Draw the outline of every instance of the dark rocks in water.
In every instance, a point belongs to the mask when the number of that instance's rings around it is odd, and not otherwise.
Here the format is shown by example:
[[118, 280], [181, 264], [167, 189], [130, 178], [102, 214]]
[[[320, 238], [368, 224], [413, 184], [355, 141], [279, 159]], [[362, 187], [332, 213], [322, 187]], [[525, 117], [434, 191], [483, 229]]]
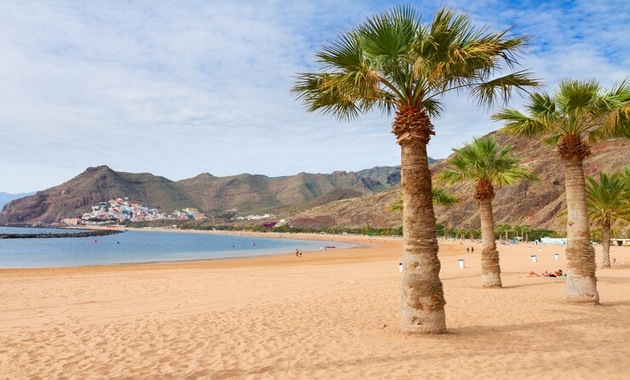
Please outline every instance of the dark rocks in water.
[[69, 232], [70, 233], [0, 233], [0, 239], [13, 239], [36, 238], [77, 238], [86, 237], [103, 236], [112, 235], [124, 232], [120, 230], [91, 230], [89, 231], [77, 232], [73, 233]]

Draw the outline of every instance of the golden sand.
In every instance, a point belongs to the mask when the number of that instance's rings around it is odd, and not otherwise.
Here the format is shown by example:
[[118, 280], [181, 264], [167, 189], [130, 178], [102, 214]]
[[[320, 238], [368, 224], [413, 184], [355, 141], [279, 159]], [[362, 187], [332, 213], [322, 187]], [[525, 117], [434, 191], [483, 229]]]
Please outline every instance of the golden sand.
[[[292, 254], [270, 257], [177, 263], [50, 269], [0, 270], [0, 379], [44, 378], [104, 379], [109, 378], [155, 379], [170, 378], [261, 379], [627, 379], [630, 373], [630, 248], [612, 247], [612, 257], [627, 264], [597, 272], [601, 306], [565, 304], [564, 300], [564, 279], [529, 277], [529, 271], [567, 269], [562, 246], [500, 246], [503, 289], [482, 289], [480, 283], [479, 243], [440, 242], [440, 254], [449, 334], [437, 336], [410, 335], [401, 332], [399, 319], [401, 238], [334, 237], [367, 245], [361, 248], [305, 253], [301, 259]], [[475, 253], [466, 253], [466, 247], [475, 245]], [[465, 269], [459, 269], [458, 259], [464, 259]], [[538, 255], [536, 264], [531, 259], [532, 253]]]

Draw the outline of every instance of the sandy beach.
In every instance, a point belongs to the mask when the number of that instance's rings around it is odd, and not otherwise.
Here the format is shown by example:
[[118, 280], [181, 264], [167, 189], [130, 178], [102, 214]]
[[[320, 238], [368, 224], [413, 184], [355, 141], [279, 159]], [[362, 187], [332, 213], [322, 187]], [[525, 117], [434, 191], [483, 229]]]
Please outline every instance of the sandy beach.
[[[530, 245], [500, 246], [503, 289], [481, 289], [479, 243], [440, 242], [441, 276], [445, 288], [448, 334], [437, 336], [409, 335], [401, 332], [399, 319], [401, 238], [306, 236], [302, 238], [321, 238], [362, 243], [360, 248], [305, 253], [301, 259], [292, 254], [258, 258], [154, 264], [48, 269], [0, 270], [0, 378], [5, 379], [177, 379], [188, 378], [229, 379], [545, 379], [627, 379], [630, 374], [630, 247], [611, 247], [611, 256], [626, 264], [597, 270], [601, 306], [565, 304], [563, 278], [528, 277], [529, 271], [567, 269], [562, 246]], [[601, 247], [597, 247], [597, 263], [601, 262]], [[468, 246], [475, 246], [475, 253], [466, 253]], [[458, 259], [464, 259], [465, 268], [459, 268]]]

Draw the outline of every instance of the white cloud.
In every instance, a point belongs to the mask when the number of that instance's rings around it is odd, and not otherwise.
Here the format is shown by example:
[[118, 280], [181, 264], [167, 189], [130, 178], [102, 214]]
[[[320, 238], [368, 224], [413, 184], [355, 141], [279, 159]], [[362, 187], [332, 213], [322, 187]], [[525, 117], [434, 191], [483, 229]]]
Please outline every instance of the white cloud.
[[[0, 138], [4, 145], [0, 153], [0, 191], [23, 192], [47, 188], [64, 182], [90, 166], [106, 164], [119, 171], [149, 172], [176, 180], [207, 172], [222, 176], [246, 172], [276, 176], [301, 172], [330, 172], [334, 170], [358, 170], [378, 165], [397, 165], [400, 153], [391, 132], [391, 117], [370, 114], [351, 123], [337, 121], [326, 115], [305, 113], [302, 106], [289, 92], [296, 73], [315, 69], [314, 53], [323, 45], [375, 13], [389, 8], [395, 2], [335, 1], [195, 1], [158, 2], [95, 1], [86, 2], [52, 1], [0, 2], [0, 98]], [[625, 38], [630, 10], [625, 1], [555, 3], [537, 2], [508, 3], [497, 1], [451, 1], [454, 7], [470, 13], [474, 21], [496, 30], [516, 24], [515, 33], [527, 33], [533, 37], [523, 63], [552, 86], [562, 77], [598, 77], [605, 86], [630, 75], [629, 39]], [[464, 96], [448, 96], [444, 117], [434, 121], [437, 133], [429, 145], [429, 155], [438, 158], [447, 156], [451, 149], [499, 127]], [[442, 1], [425, 2], [417, 8], [428, 18]]]

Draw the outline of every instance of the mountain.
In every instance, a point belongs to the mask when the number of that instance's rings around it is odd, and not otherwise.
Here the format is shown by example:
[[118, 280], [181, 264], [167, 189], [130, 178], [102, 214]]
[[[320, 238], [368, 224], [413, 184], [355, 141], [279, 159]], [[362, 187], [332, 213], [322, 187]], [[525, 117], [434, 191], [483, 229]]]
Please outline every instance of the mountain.
[[[493, 133], [501, 146], [512, 145], [514, 154], [522, 158], [522, 162], [530, 168], [541, 180], [536, 182], [523, 182], [516, 185], [497, 190], [493, 206], [496, 224], [529, 225], [534, 228], [559, 229], [555, 216], [565, 207], [564, 191], [564, 176], [562, 166], [554, 151], [543, 145], [538, 141], [532, 141], [505, 134]], [[390, 211], [391, 206], [400, 195], [400, 187], [396, 186], [377, 194], [368, 195], [351, 201], [340, 201], [314, 208], [294, 215], [291, 221], [291, 226], [320, 228], [330, 226], [361, 227], [367, 225], [378, 228], [402, 226], [401, 211]], [[459, 197], [461, 201], [449, 207], [436, 206], [436, 217], [438, 222], [450, 227], [480, 227], [477, 205], [471, 198], [472, 184], [444, 187], [447, 191]], [[627, 143], [606, 142], [593, 148], [591, 157], [584, 161], [585, 175], [594, 176], [600, 171], [611, 173], [630, 163]], [[445, 163], [442, 161], [432, 164], [431, 169], [434, 176], [445, 168]]]
[[[357, 173], [338, 171], [331, 174], [320, 174], [302, 173], [292, 176], [270, 178], [266, 176], [246, 174], [219, 178], [206, 173], [190, 179], [181, 180], [178, 184], [182, 192], [190, 199], [195, 200], [198, 208], [207, 212], [218, 212], [234, 209], [245, 212], [255, 212], [259, 213], [288, 211], [330, 202], [336, 200], [359, 196], [363, 194], [377, 192], [398, 184], [400, 182], [383, 183], [368, 176], [362, 176]], [[383, 168], [379, 175], [385, 178], [390, 177], [395, 178], [395, 173], [400, 171], [398, 167]]]
[[13, 194], [4, 192], [0, 192], [0, 208], [1, 208], [6, 204], [11, 201], [17, 199], [34, 194], [35, 193], [27, 193]]
[[300, 173], [296, 175], [273, 178], [261, 175], [244, 174], [226, 177], [217, 177], [207, 173], [200, 174], [193, 178], [178, 181], [174, 181], [147, 173], [131, 173], [117, 172], [106, 166], [90, 168], [67, 182], [27, 197], [9, 202], [0, 213], [0, 224], [44, 222], [48, 223], [58, 221], [64, 218], [79, 216], [90, 210], [90, 206], [112, 199], [127, 197], [132, 201], [168, 212], [188, 207], [196, 208], [208, 214], [221, 213], [230, 210], [238, 210], [241, 214], [281, 213], [294, 212], [339, 200], [382, 191], [399, 183], [399, 167], [382, 167], [365, 170], [361, 173], [339, 171], [329, 174]]
[[97, 205], [101, 202], [120, 197], [127, 197], [146, 206], [159, 207], [164, 204], [175, 209], [190, 206], [191, 201], [182, 195], [176, 183], [165, 178], [146, 173], [137, 174], [118, 172], [114, 171], [106, 166], [88, 168], [85, 172], [62, 184], [23, 198], [12, 201], [5, 205], [0, 216], [0, 224], [45, 222], [46, 223], [58, 221], [64, 218], [80, 216], [90, 210], [90, 206]]
[[[52, 222], [68, 217], [81, 215], [99, 202], [126, 196], [132, 201], [168, 212], [188, 207], [196, 208], [210, 216], [236, 209], [241, 215], [272, 213], [289, 220], [291, 225], [298, 227], [324, 227], [333, 226], [356, 227], [398, 227], [402, 224], [400, 211], [390, 211], [391, 206], [400, 195], [400, 167], [379, 167], [353, 172], [339, 171], [327, 174], [299, 173], [293, 176], [275, 177], [245, 174], [218, 178], [206, 172], [177, 182], [147, 173], [140, 174], [117, 172], [104, 165], [87, 170], [63, 184], [8, 203], [0, 214], [0, 224], [46, 222]], [[522, 158], [522, 162], [537, 174], [541, 181], [521, 183], [497, 190], [493, 204], [496, 224], [529, 225], [534, 228], [557, 229], [556, 216], [565, 207], [564, 192], [564, 177], [561, 163], [554, 151], [538, 142], [493, 132], [501, 146], [512, 145], [514, 154]], [[471, 198], [472, 184], [445, 187], [447, 191], [459, 197], [461, 201], [450, 207], [436, 207], [436, 220], [450, 227], [480, 227], [476, 204]], [[630, 163], [628, 144], [608, 142], [594, 147], [591, 156], [584, 162], [585, 174], [593, 176], [602, 171], [611, 173]], [[444, 169], [444, 161], [432, 161], [431, 169], [434, 175]]]

